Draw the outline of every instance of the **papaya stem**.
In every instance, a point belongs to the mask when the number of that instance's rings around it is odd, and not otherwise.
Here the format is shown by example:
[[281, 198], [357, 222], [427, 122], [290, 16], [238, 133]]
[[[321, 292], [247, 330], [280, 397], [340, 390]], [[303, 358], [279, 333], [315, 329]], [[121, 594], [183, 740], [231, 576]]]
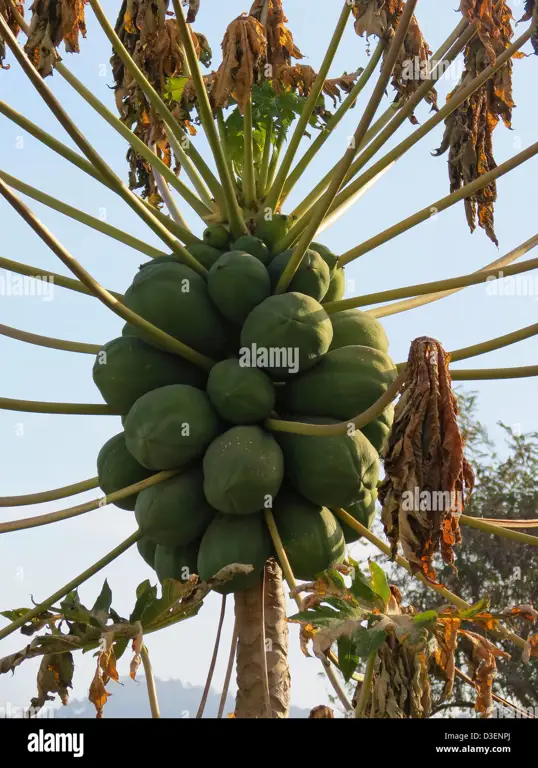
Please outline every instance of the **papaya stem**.
[[[175, 200], [172, 195], [167, 181], [159, 172], [156, 168], [151, 169], [160, 196], [165, 204], [172, 219], [184, 228], [189, 229], [189, 227], [182, 214]], [[157, 146], [151, 145], [152, 153], [157, 157]], [[208, 208], [208, 216], [210, 212]]]
[[529, 338], [538, 334], [538, 323], [536, 323], [513, 332], [489, 340], [484, 342], [455, 350], [450, 353], [451, 362], [472, 358], [491, 351], [502, 348]]
[[271, 160], [269, 166], [267, 183], [264, 192], [266, 193], [272, 188], [279, 165], [280, 158], [287, 133], [286, 128], [281, 128], [278, 133], [271, 157]]
[[239, 187], [235, 173], [229, 147], [228, 134], [225, 120], [222, 107], [216, 110], [217, 120], [217, 124], [220, 140], [225, 152], [225, 156], [236, 194], [238, 193]]
[[100, 351], [102, 345], [96, 345], [79, 342], [68, 341], [55, 338], [42, 336], [23, 331], [9, 326], [0, 324], [0, 335], [1, 335], [38, 346], [67, 351], [95, 355]]
[[74, 403], [58, 402], [48, 402], [17, 399], [0, 397], [0, 410], [8, 410], [21, 412], [64, 415], [121, 415], [118, 411], [105, 404]]
[[381, 39], [356, 83], [334, 114], [332, 114], [326, 125], [307, 150], [288, 177], [285, 183], [282, 194], [282, 203], [285, 201], [312, 161], [348, 112], [355, 104], [358, 97], [373, 75], [385, 48], [387, 43]]
[[[375, 318], [388, 316], [406, 311], [430, 303], [437, 301], [456, 293], [462, 289], [454, 289], [438, 293], [429, 294], [402, 301], [396, 302], [385, 307], [376, 307], [365, 312]], [[478, 270], [475, 274], [496, 268], [497, 269], [504, 268], [527, 253], [538, 245], [538, 233], [507, 254], [494, 261]]]
[[[198, 112], [219, 173], [226, 212], [232, 233], [236, 239], [246, 232], [246, 226], [236, 196], [234, 186], [219, 138], [208, 95], [187, 23], [179, 0], [173, 0], [173, 5], [179, 30], [180, 37], [190, 65], [192, 79], [196, 94]], [[89, 0], [93, 4], [97, 0]]]
[[135, 313], [115, 298], [94, 279], [49, 231], [37, 218], [33, 213], [10, 189], [0, 178], [0, 193], [58, 257], [81, 281], [91, 292], [95, 296], [118, 316], [140, 329], [163, 345], [170, 351], [207, 370], [213, 366], [213, 361], [189, 347]]
[[[265, 520], [271, 536], [279, 562], [290, 591], [297, 606], [300, 612], [302, 609], [302, 605], [301, 600], [297, 592], [297, 584], [286, 553], [271, 509], [265, 509], [264, 514]], [[345, 691], [338, 680], [328, 660], [324, 661], [320, 659], [323, 668], [338, 697], [347, 711], [352, 711], [353, 707], [347, 697]]]
[[259, 198], [263, 197], [267, 187], [270, 161], [271, 159], [272, 143], [274, 132], [273, 120], [269, 117], [266, 122], [266, 131], [262, 159], [257, 182], [257, 193]]
[[[409, 562], [399, 554], [393, 558], [391, 547], [386, 544], [367, 528], [357, 521], [343, 509], [332, 509], [333, 513], [341, 520], [359, 533], [382, 552], [403, 568], [415, 578], [419, 580], [426, 586], [440, 595], [450, 603], [462, 610], [466, 610], [472, 607], [471, 605], [445, 587], [439, 584], [435, 584], [425, 578], [423, 574], [419, 573], [414, 573]], [[527, 643], [524, 639], [513, 633], [503, 631], [502, 636], [510, 640], [519, 647], [525, 650], [527, 647]]]
[[363, 680], [361, 686], [360, 691], [355, 710], [355, 718], [364, 718], [368, 702], [371, 694], [371, 690], [377, 657], [377, 651], [375, 651], [368, 656]]
[[108, 180], [111, 186], [131, 208], [176, 255], [202, 274], [206, 274], [206, 270], [191, 255], [170, 233], [141, 201], [138, 197], [131, 192], [89, 142], [72, 120], [18, 44], [5, 19], [0, 14], [0, 32], [26, 75], [52, 113], [79, 148], [100, 174]]
[[103, 507], [138, 493], [143, 490], [158, 484], [178, 474], [178, 470], [167, 470], [153, 475], [143, 480], [115, 492], [81, 504], [65, 509], [28, 518], [0, 523], [0, 534], [34, 528], [72, 518]]
[[201, 719], [203, 716], [215, 670], [219, 650], [222, 631], [226, 610], [226, 600], [227, 596], [223, 595], [221, 599], [221, 608], [214, 647], [209, 669], [199, 707], [196, 716], [197, 719]]
[[116, 559], [124, 552], [132, 546], [142, 537], [142, 532], [138, 530], [124, 541], [95, 563], [36, 606], [0, 630], [0, 639], [3, 639], [22, 627], [26, 623], [37, 617], [86, 581]]
[[387, 87], [406, 35], [418, 0], [408, 0], [401, 15], [395, 35], [390, 45], [380, 74], [368, 103], [348, 148], [337, 167], [328, 190], [312, 212], [307, 225], [280, 277], [275, 290], [276, 295], [286, 291], [294, 275], [301, 263], [307, 249], [314, 237], [316, 232], [326, 216], [341, 186], [362, 141], [373, 119]]
[[504, 538], [533, 546], [538, 546], [538, 537], [527, 534], [491, 523], [478, 518], [465, 515], [461, 515], [459, 519], [461, 523], [469, 527]]
[[502, 272], [497, 268], [486, 269], [457, 277], [378, 292], [361, 296], [322, 304], [327, 314], [333, 314], [345, 310], [402, 298], [434, 293], [453, 289], [457, 289], [479, 284], [483, 282], [491, 282], [495, 280], [522, 273], [538, 268], [538, 257], [518, 265], [508, 266]]
[[[283, 189], [294, 159], [296, 155], [321, 93], [330, 68], [333, 62], [344, 33], [351, 11], [351, 4], [346, 1], [342, 10], [334, 33], [327, 49], [317, 77], [313, 84], [312, 89], [303, 107], [298, 121], [291, 138], [280, 168], [265, 202], [265, 207], [274, 211], [278, 209]], [[265, 212], [261, 211], [260, 222]]]
[[[165, 128], [165, 132], [168, 142], [181, 166], [204, 204], [209, 210], [213, 210], [214, 202], [211, 196], [211, 192], [208, 188], [210, 184], [213, 189], [219, 190], [219, 183], [214, 175], [203, 159], [194, 152], [194, 147], [188, 135], [184, 133], [183, 143], [179, 142], [173, 134]], [[191, 158], [191, 154], [196, 160], [196, 166]], [[210, 183], [207, 186], [203, 179], [207, 179]], [[200, 172], [196, 169], [199, 168]]]
[[500, 165], [454, 192], [392, 226], [356, 247], [351, 249], [340, 257], [340, 263], [343, 267], [358, 258], [411, 229], [468, 197], [473, 195], [538, 154], [538, 141]]
[[82, 493], [95, 488], [99, 485], [98, 476], [93, 478], [56, 489], [42, 492], [17, 496], [0, 497], [0, 507], [4, 507], [23, 506], [39, 504], [45, 502], [57, 500]]
[[157, 719], [161, 717], [159, 707], [155, 682], [153, 674], [152, 667], [147, 647], [143, 644], [140, 653], [145, 674], [149, 701], [152, 718]]
[[252, 96], [251, 94], [245, 106], [244, 115], [244, 164], [243, 175], [244, 197], [244, 206], [248, 211], [252, 210], [255, 202], [256, 192], [256, 187], [254, 163], [253, 148], [253, 113]]

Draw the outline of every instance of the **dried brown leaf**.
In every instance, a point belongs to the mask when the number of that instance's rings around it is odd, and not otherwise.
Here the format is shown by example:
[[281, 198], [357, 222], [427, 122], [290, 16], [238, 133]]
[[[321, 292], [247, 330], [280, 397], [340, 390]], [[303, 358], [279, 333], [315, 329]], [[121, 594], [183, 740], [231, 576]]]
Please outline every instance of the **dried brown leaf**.
[[[13, 13], [9, 0], [0, 0], [0, 14], [6, 21], [12, 33], [16, 36], [18, 36], [20, 32], [20, 27]], [[0, 69], [10, 69], [9, 65], [4, 64], [6, 56], [6, 49], [4, 41], [0, 37]], [[15, 0], [14, 4], [18, 13], [22, 16], [24, 16], [24, 0]]]
[[130, 665], [130, 677], [134, 680], [136, 680], [136, 675], [142, 661], [141, 656], [141, 652], [143, 645], [143, 634], [141, 626], [140, 629], [136, 636], [133, 640], [132, 644], [133, 658]]
[[255, 0], [250, 10], [250, 15], [261, 21], [264, 8], [266, 8], [267, 16], [265, 26], [265, 32], [267, 40], [267, 62], [272, 68], [272, 74], [276, 75], [282, 65], [290, 66], [292, 58], [297, 60], [304, 58], [301, 52], [294, 43], [293, 35], [286, 25], [288, 21], [284, 13], [281, 0]]
[[474, 473], [463, 452], [464, 445], [457, 421], [457, 402], [451, 386], [451, 379], [448, 368], [449, 357], [439, 342], [428, 337], [420, 337], [412, 343], [406, 369], [402, 395], [396, 407], [394, 421], [385, 458], [385, 478], [379, 490], [379, 499], [383, 506], [382, 519], [395, 556], [400, 545], [414, 572], [422, 573], [428, 580], [435, 582], [436, 574], [433, 565], [433, 556], [440, 550], [443, 560], [452, 566], [454, 562], [454, 547], [462, 540], [458, 522], [473, 487]]
[[64, 653], [47, 654], [43, 656], [38, 672], [37, 679], [37, 697], [31, 699], [31, 706], [35, 713], [44, 706], [47, 701], [53, 701], [55, 697], [49, 695], [50, 693], [57, 694], [64, 706], [68, 704], [69, 696], [68, 689], [72, 687], [72, 680], [74, 669], [74, 661], [73, 656], [70, 652]]
[[524, 15], [519, 22], [523, 22], [531, 20], [531, 34], [532, 32], [531, 41], [536, 55], [538, 55], [538, 2], [535, 0], [526, 0], [525, 5], [525, 11]]
[[183, 4], [188, 6], [188, 14], [186, 19], [187, 23], [194, 23], [195, 20], [200, 8], [200, 0], [183, 0]]
[[212, 97], [213, 106], [217, 108], [226, 107], [231, 96], [238, 102], [241, 115], [250, 97], [253, 84], [258, 82], [262, 79], [266, 62], [267, 44], [264, 28], [256, 18], [243, 14], [234, 20], [227, 28], [222, 44], [223, 60], [217, 72]]
[[477, 695], [475, 706], [475, 711], [485, 717], [490, 717], [493, 707], [492, 685], [497, 673], [496, 658], [510, 659], [510, 654], [498, 648], [488, 639], [471, 631], [460, 630], [459, 634], [471, 642], [471, 655], [469, 660], [473, 671], [472, 679], [476, 687]]
[[29, 27], [29, 34], [24, 49], [30, 59], [43, 77], [52, 74], [54, 64], [60, 58], [57, 49], [63, 40], [67, 53], [78, 53], [80, 49], [79, 45], [80, 35], [86, 38], [85, 11], [85, 6], [88, 0], [35, 0], [29, 9], [32, 15]]
[[309, 719], [330, 719], [334, 718], [334, 711], [325, 705], [319, 705], [312, 709], [309, 715]]

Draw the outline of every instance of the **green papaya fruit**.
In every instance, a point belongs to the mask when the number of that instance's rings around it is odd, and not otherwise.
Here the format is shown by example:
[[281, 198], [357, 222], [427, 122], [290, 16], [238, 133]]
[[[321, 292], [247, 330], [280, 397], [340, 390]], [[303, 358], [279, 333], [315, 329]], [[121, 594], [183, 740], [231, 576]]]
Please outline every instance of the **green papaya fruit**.
[[257, 426], [236, 426], [216, 438], [207, 449], [203, 462], [204, 472], [204, 487], [206, 498], [213, 507], [223, 513], [237, 515], [248, 515], [263, 510], [267, 505], [268, 500], [275, 497], [280, 487], [284, 473], [283, 453], [274, 437]]
[[135, 509], [135, 517], [143, 535], [158, 544], [176, 547], [183, 547], [200, 538], [214, 517], [215, 512], [205, 499], [203, 487], [203, 473], [200, 465], [196, 465], [188, 470], [158, 484], [146, 489], [139, 494]]
[[237, 574], [229, 581], [215, 590], [223, 595], [247, 589], [259, 583], [266, 560], [271, 556], [271, 539], [262, 515], [259, 513], [246, 516], [218, 515], [212, 522], [204, 534], [199, 549], [197, 566], [200, 579], [206, 581], [217, 574], [224, 567], [234, 564], [251, 565], [254, 570], [247, 574]]
[[[218, 357], [227, 343], [226, 326], [210, 298], [205, 279], [190, 268], [182, 264], [164, 263], [142, 271], [125, 293], [124, 300], [126, 306], [147, 320], [200, 353]], [[122, 335], [142, 337], [153, 346], [159, 346], [149, 335], [145, 338], [144, 332], [127, 323]]]
[[192, 256], [196, 258], [198, 262], [208, 270], [211, 268], [221, 255], [221, 251], [205, 243], [196, 243], [187, 247], [187, 249]]
[[[314, 250], [307, 250], [300, 265], [292, 279], [289, 285], [288, 291], [300, 293], [311, 297], [320, 302], [327, 292], [330, 282], [330, 271], [328, 266], [321, 256]], [[275, 289], [281, 276], [293, 253], [292, 249], [276, 255], [268, 266], [268, 270], [273, 290]]]
[[[140, 465], [130, 453], [126, 447], [125, 434], [121, 432], [113, 437], [105, 443], [99, 452], [97, 459], [97, 470], [100, 487], [105, 496], [146, 479], [152, 475], [152, 471]], [[135, 505], [138, 493], [115, 502], [114, 505], [122, 509], [131, 511], [135, 509]]]
[[334, 565], [343, 562], [345, 555], [345, 542], [343, 533], [339, 522], [329, 509], [310, 502], [286, 487], [277, 497], [272, 510], [277, 528], [292, 571], [297, 579], [304, 581], [312, 581], [320, 573]]
[[169, 545], [158, 544], [156, 547], [154, 560], [156, 573], [159, 580], [162, 584], [166, 579], [173, 579], [184, 583], [188, 581], [191, 576], [197, 573], [197, 561], [199, 545], [200, 541], [196, 540], [188, 545], [180, 547], [176, 547]]
[[238, 359], [229, 359], [217, 363], [210, 372], [207, 385], [207, 393], [212, 404], [220, 416], [224, 419], [235, 424], [251, 424], [261, 421], [269, 416], [274, 407], [275, 401], [275, 388], [268, 376], [258, 369], [242, 366]]
[[253, 309], [245, 321], [241, 333], [241, 347], [239, 356], [242, 363], [262, 368], [267, 371], [272, 378], [285, 379], [314, 366], [327, 351], [332, 339], [332, 326], [328, 316], [320, 304], [312, 298], [298, 293], [291, 292], [270, 297]]
[[144, 561], [153, 569], [155, 568], [155, 557], [157, 544], [153, 541], [147, 537], [143, 537], [138, 540], [136, 545], [139, 553]]
[[205, 244], [222, 251], [226, 250], [230, 244], [231, 236], [229, 231], [223, 226], [219, 224], [215, 224], [207, 227], [203, 234], [203, 240]]
[[135, 276], [134, 280], [136, 280], [140, 274], [142, 272], [146, 273], [147, 270], [156, 266], [166, 263], [176, 263], [174, 264], [182, 263], [180, 258], [172, 254], [164, 254], [148, 261], [140, 265], [138, 273]]
[[125, 420], [126, 447], [142, 466], [155, 470], [178, 469], [183, 467], [191, 461], [202, 456], [207, 447], [220, 431], [219, 419], [205, 392], [186, 385], [170, 385], [147, 393], [137, 400], [129, 412]]
[[151, 346], [135, 336], [124, 336], [113, 340], [104, 345], [97, 355], [93, 368], [93, 380], [106, 403], [125, 416], [137, 399], [148, 392], [172, 384], [184, 384], [204, 389], [208, 373], [177, 355], [167, 353]]
[[[346, 512], [365, 527], [370, 530], [376, 515], [377, 488], [373, 489], [369, 489], [365, 488], [361, 498], [354, 504], [345, 508]], [[361, 534], [357, 532], [354, 528], [339, 520], [347, 544], [351, 544], [361, 539]]]
[[[292, 433], [276, 432], [276, 438], [283, 451], [286, 477], [291, 485], [304, 497], [311, 502], [332, 508], [345, 508], [359, 500], [365, 488], [375, 488], [379, 477], [379, 457], [372, 445], [359, 430], [352, 430], [343, 434], [325, 436], [321, 435], [301, 435]], [[290, 418], [294, 420], [323, 425], [337, 422], [331, 419], [296, 416]]]
[[210, 297], [223, 316], [233, 323], [242, 324], [254, 307], [266, 299], [271, 294], [271, 284], [269, 275], [264, 265], [255, 257], [245, 252], [233, 251], [221, 255], [209, 271], [208, 280], [208, 289]]
[[316, 242], [312, 242], [310, 245], [310, 249], [316, 251], [323, 259], [329, 268], [331, 280], [337, 268], [338, 256], [331, 251], [328, 247], [320, 243]]
[[323, 299], [324, 303], [342, 300], [345, 294], [346, 282], [345, 273], [343, 268], [336, 268], [330, 282], [329, 287]]
[[379, 455], [383, 455], [387, 446], [394, 418], [394, 406], [391, 404], [381, 415], [365, 426], [361, 428], [361, 432], [365, 435], [377, 451]]
[[286, 396], [289, 409], [298, 413], [317, 416], [324, 416], [340, 420], [350, 419], [365, 411], [376, 402], [393, 383], [398, 374], [395, 364], [387, 354], [369, 347], [355, 345], [340, 348], [329, 352], [323, 356], [316, 367], [300, 376], [291, 380], [286, 387]]
[[288, 216], [283, 214], [274, 214], [269, 220], [265, 220], [258, 225], [256, 232], [256, 236], [262, 240], [268, 247], [272, 251], [277, 244], [287, 233], [292, 223], [292, 219]]
[[231, 251], [242, 251], [248, 253], [261, 261], [266, 266], [272, 258], [271, 252], [261, 239], [251, 235], [244, 235], [234, 242], [231, 247]]
[[333, 339], [331, 344], [330, 351], [343, 347], [357, 345], [371, 347], [384, 353], [388, 353], [389, 343], [387, 335], [382, 325], [377, 319], [358, 309], [348, 309], [330, 315], [331, 322], [333, 327]]

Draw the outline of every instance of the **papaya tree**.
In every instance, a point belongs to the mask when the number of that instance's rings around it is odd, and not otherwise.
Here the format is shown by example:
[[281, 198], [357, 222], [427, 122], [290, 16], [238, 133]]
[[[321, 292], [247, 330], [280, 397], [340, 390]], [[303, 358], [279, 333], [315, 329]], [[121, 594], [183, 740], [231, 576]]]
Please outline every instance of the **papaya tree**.
[[[474, 471], [465, 453], [452, 381], [538, 376], [538, 368], [452, 369], [451, 364], [534, 336], [536, 325], [450, 353], [427, 334], [412, 341], [407, 362], [394, 363], [380, 318], [431, 303], [463, 288], [533, 270], [538, 260], [515, 263], [538, 243], [536, 236], [472, 274], [346, 298], [346, 269], [359, 258], [462, 201], [470, 231], [478, 227], [497, 245], [494, 217], [497, 180], [538, 155], [536, 142], [497, 166], [493, 154], [493, 134], [499, 122], [511, 126], [513, 61], [538, 51], [538, 2], [527, 0], [518, 38], [507, 0], [461, 0], [458, 22], [434, 54], [420, 31], [416, 0], [344, 0], [334, 14], [336, 23], [317, 72], [307, 64], [289, 28], [282, 0], [256, 0], [223, 31], [221, 63], [213, 70], [209, 39], [196, 28], [202, 0], [122, 0], [110, 19], [98, 0], [36, 0], [25, 15], [22, 0], [0, 0], [0, 64], [23, 70], [30, 94], [41, 99], [77, 148], [77, 152], [1, 100], [0, 113], [77, 169], [81, 185], [89, 178], [116, 194], [140, 219], [160, 248], [0, 171], [0, 195], [72, 274], [72, 278], [1, 257], [2, 268], [94, 297], [125, 323], [120, 337], [96, 344], [46, 337], [2, 325], [0, 333], [22, 342], [94, 357], [93, 379], [104, 403], [62, 403], [0, 398], [0, 408], [33, 413], [103, 415], [118, 419], [122, 428], [98, 452], [96, 477], [39, 493], [0, 498], [2, 508], [56, 501], [100, 487], [104, 497], [35, 517], [0, 522], [0, 535], [56, 523], [110, 504], [134, 512], [134, 534], [32, 609], [6, 609], [0, 640], [16, 631], [36, 635], [25, 649], [0, 660], [0, 672], [12, 671], [25, 660], [41, 656], [36, 711], [55, 693], [65, 702], [73, 673], [75, 650], [97, 650], [97, 665], [89, 696], [101, 716], [120, 655], [132, 644], [131, 676], [144, 664], [152, 715], [160, 715], [145, 637], [196, 615], [210, 590], [222, 594], [221, 630], [228, 595], [234, 595], [235, 623], [228, 678], [235, 662], [238, 687], [235, 718], [287, 717], [291, 700], [285, 581], [300, 610], [288, 619], [301, 625], [302, 649], [312, 647], [345, 710], [357, 717], [428, 717], [434, 707], [429, 676], [443, 675], [443, 701], [452, 695], [458, 642], [469, 650], [478, 713], [491, 713], [496, 662], [508, 655], [496, 642], [509, 641], [526, 662], [538, 654], [538, 635], [515, 633], [515, 619], [535, 623], [537, 612], [530, 605], [490, 607], [485, 598], [472, 606], [437, 580], [436, 560], [453, 568], [465, 526], [536, 547], [538, 538], [518, 530], [513, 521], [482, 520], [464, 513], [474, 486]], [[438, 155], [448, 153], [449, 194], [338, 255], [318, 238], [417, 144], [442, 123], [445, 129]], [[21, 194], [40, 203], [148, 257], [123, 293], [107, 290], [36, 216]], [[129, 619], [115, 612], [107, 581], [90, 609], [81, 604], [77, 588], [134, 545], [161, 582], [139, 584]], [[58, 52], [78, 53], [83, 44], [89, 12], [110, 44], [115, 111], [73, 74]], [[126, 184], [92, 143], [54, 91], [59, 76], [128, 144]], [[362, 536], [431, 590], [433, 606], [417, 614], [373, 560], [367, 576], [346, 547]], [[343, 153], [294, 209], [288, 203], [300, 180], [353, 107], [360, 114]], [[343, 36], [351, 27], [368, 44], [364, 67], [330, 77]], [[436, 90], [437, 79], [456, 61], [463, 64], [461, 80], [440, 107]], [[387, 542], [369, 530], [379, 507]], [[358, 683], [354, 701], [347, 697], [342, 678]], [[424, 101], [432, 115], [422, 124], [414, 114]], [[377, 115], [391, 88], [395, 99]], [[403, 125], [413, 129], [398, 142]]]

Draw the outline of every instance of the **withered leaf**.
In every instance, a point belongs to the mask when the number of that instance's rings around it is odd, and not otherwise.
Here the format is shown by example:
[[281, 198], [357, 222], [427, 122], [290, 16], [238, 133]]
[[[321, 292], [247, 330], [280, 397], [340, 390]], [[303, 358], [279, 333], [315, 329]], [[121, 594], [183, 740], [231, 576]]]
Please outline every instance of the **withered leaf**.
[[263, 17], [264, 9], [266, 13], [265, 32], [267, 40], [267, 63], [273, 68], [272, 75], [277, 76], [279, 70], [282, 65], [290, 66], [292, 58], [297, 60], [304, 58], [301, 52], [294, 43], [293, 35], [286, 25], [288, 21], [284, 13], [281, 0], [255, 0], [250, 10], [250, 15], [254, 17], [261, 22]]
[[[432, 53], [422, 34], [417, 18], [413, 15], [402, 47], [397, 58], [392, 75], [392, 85], [396, 92], [395, 101], [406, 101], [423, 83], [423, 74], [428, 71], [429, 58]], [[404, 0], [356, 0], [352, 10], [355, 20], [355, 31], [360, 36], [375, 36], [389, 43], [394, 36], [405, 6]], [[437, 109], [437, 94], [433, 87], [426, 97], [426, 101], [431, 105], [433, 109]], [[412, 115], [409, 119], [416, 124], [416, 118]], [[384, 52], [384, 59], [388, 49], [388, 45]]]
[[520, 21], [523, 22], [531, 20], [531, 34], [532, 32], [531, 41], [536, 55], [538, 55], [538, 2], [535, 0], [525, 0], [525, 11], [524, 15]]
[[[510, 129], [514, 103], [512, 95], [512, 61], [508, 61], [497, 73], [460, 105], [445, 121], [445, 133], [440, 147], [434, 154], [438, 156], [449, 150], [449, 169], [450, 191], [454, 192], [497, 167], [493, 154], [493, 133], [500, 120]], [[508, 47], [513, 36], [512, 14], [505, 1], [496, 3], [491, 0], [462, 0], [461, 9], [465, 16], [477, 25], [478, 33], [467, 46], [465, 52], [465, 68], [461, 81], [448, 98], [455, 96], [486, 68], [496, 61], [497, 56]], [[495, 181], [464, 201], [467, 220], [472, 233], [477, 224], [484, 229], [491, 240], [498, 245], [494, 227], [494, 205], [497, 199], [497, 189]]]
[[88, 0], [35, 0], [29, 9], [32, 14], [28, 38], [24, 47], [28, 56], [43, 77], [52, 74], [54, 64], [59, 58], [57, 48], [63, 40], [67, 53], [78, 53], [80, 49], [79, 45], [80, 35], [86, 38], [85, 12], [85, 6]]
[[130, 665], [130, 677], [134, 680], [136, 680], [136, 675], [139, 667], [142, 661], [141, 656], [141, 652], [143, 644], [143, 633], [141, 625], [139, 631], [133, 640], [132, 644], [133, 658]]
[[243, 114], [245, 106], [250, 97], [253, 84], [261, 81], [266, 60], [267, 44], [264, 28], [256, 18], [243, 14], [234, 20], [227, 28], [222, 44], [223, 60], [216, 74], [214, 88], [212, 94], [212, 103], [215, 108], [226, 107], [231, 96], [237, 101], [241, 114]]
[[183, 4], [188, 7], [187, 23], [194, 23], [200, 8], [200, 0], [183, 0]]
[[471, 642], [471, 656], [469, 660], [473, 671], [472, 679], [476, 686], [477, 696], [475, 704], [475, 711], [485, 717], [489, 717], [493, 708], [492, 686], [497, 672], [496, 657], [509, 659], [510, 655], [497, 647], [486, 638], [475, 633], [460, 629], [460, 635], [464, 637]]
[[406, 368], [402, 394], [396, 406], [394, 422], [384, 460], [386, 476], [379, 490], [379, 498], [383, 508], [381, 517], [395, 556], [399, 542], [414, 572], [421, 573], [434, 583], [437, 577], [432, 563], [435, 553], [440, 550], [443, 560], [452, 566], [454, 562], [454, 548], [461, 540], [459, 519], [474, 485], [474, 473], [463, 452], [464, 444], [457, 420], [458, 409], [448, 368], [449, 357], [439, 342], [428, 337], [420, 337], [412, 343]]
[[312, 709], [309, 715], [309, 719], [330, 719], [334, 718], [334, 711], [325, 705], [319, 705]]
[[74, 663], [73, 656], [70, 652], [64, 653], [47, 654], [43, 656], [38, 672], [37, 679], [37, 697], [31, 699], [31, 706], [35, 714], [44, 706], [47, 701], [53, 701], [55, 697], [48, 695], [52, 693], [58, 695], [63, 705], [67, 705], [69, 698], [68, 689], [72, 687], [72, 680], [74, 669]]
[[[20, 27], [15, 17], [9, 0], [0, 0], [0, 14], [6, 21], [12, 33], [16, 36], [18, 36], [20, 32]], [[6, 56], [6, 50], [5, 43], [0, 36], [0, 69], [10, 69], [9, 65], [4, 64]], [[15, 0], [13, 4], [15, 5], [16, 9], [21, 16], [24, 16], [24, 0]]]

